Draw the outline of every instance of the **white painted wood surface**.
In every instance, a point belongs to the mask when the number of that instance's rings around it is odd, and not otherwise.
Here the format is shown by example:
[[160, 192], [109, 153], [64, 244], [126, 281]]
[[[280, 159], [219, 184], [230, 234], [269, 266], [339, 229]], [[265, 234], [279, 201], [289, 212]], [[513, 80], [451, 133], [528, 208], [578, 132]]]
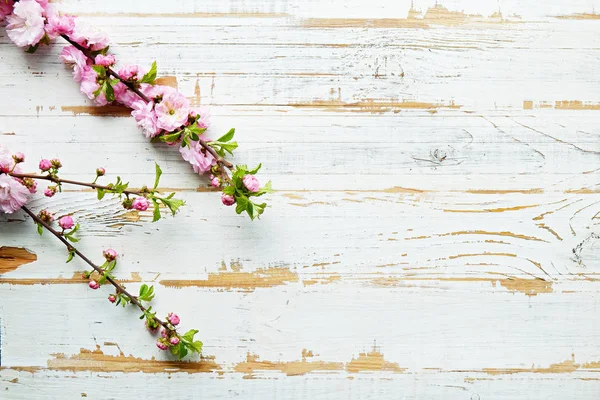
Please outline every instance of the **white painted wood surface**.
[[360, 0], [103, 1], [63, 0], [60, 6], [109, 32], [119, 60], [150, 64], [156, 58], [161, 75], [175, 77], [180, 89], [194, 101], [212, 107], [214, 136], [236, 126], [240, 147], [235, 161], [252, 164], [263, 161], [262, 180], [272, 179], [276, 191], [262, 220], [253, 223], [223, 207], [205, 179], [197, 177], [173, 149], [147, 143], [130, 117], [100, 114], [86, 102], [57, 58], [58, 45], [27, 56], [0, 34], [0, 142], [26, 153], [31, 170], [40, 157], [62, 157], [65, 175], [86, 179], [98, 165], [139, 185], [152, 181], [154, 160], [164, 168], [163, 186], [177, 191], [188, 203], [179, 216], [151, 224], [149, 213], [125, 214], [114, 201], [98, 203], [91, 192], [67, 192], [50, 200], [56, 212], [74, 212], [83, 227], [81, 249], [94, 256], [108, 245], [123, 254], [117, 274], [132, 288], [151, 281], [157, 289], [156, 310], [179, 312], [185, 328], [197, 327], [205, 344], [204, 359], [181, 364], [158, 352], [134, 314], [108, 305], [106, 290], [91, 291], [78, 279], [81, 263], [64, 264], [64, 248], [47, 236], [39, 237], [23, 214], [0, 218], [0, 247], [30, 250], [36, 262], [0, 260], [1, 399], [122, 398], [145, 396], [146, 389], [172, 398], [533, 399], [597, 399], [600, 395], [600, 74], [600, 1], [442, 1]]

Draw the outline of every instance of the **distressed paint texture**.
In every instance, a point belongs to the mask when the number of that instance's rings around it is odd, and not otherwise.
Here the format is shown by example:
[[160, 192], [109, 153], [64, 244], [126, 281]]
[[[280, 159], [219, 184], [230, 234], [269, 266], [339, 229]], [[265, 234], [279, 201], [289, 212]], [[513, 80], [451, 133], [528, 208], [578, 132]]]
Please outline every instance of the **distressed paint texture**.
[[114, 198], [98, 202], [93, 192], [70, 187], [51, 199], [35, 199], [32, 209], [50, 208], [59, 215], [73, 213], [82, 226], [79, 248], [95, 260], [110, 246], [120, 253], [117, 278], [135, 292], [142, 283], [155, 284], [154, 310], [179, 313], [185, 330], [196, 326], [205, 345], [204, 356], [181, 364], [155, 349], [153, 336], [144, 330], [134, 311], [110, 307], [107, 290], [89, 291], [80, 275], [85, 266], [77, 261], [65, 264], [66, 251], [46, 235], [40, 237], [22, 213], [0, 217], [0, 299], [1, 341], [0, 398], [5, 399], [134, 398], [150, 389], [175, 399], [202, 398], [415, 399], [597, 399], [600, 392], [600, 139], [600, 22], [598, 1], [342, 0], [212, 0], [188, 2], [61, 0], [60, 7], [107, 31], [120, 62], [158, 63], [160, 83], [179, 88], [195, 106], [209, 106], [213, 116], [208, 138], [216, 138], [233, 126], [240, 146], [234, 162], [264, 165], [259, 179], [271, 179], [276, 190], [262, 220], [252, 223], [224, 208], [207, 180], [194, 174], [173, 147], [148, 143], [123, 107], [94, 107], [81, 96], [68, 71], [57, 62], [58, 45], [28, 55], [11, 45], [0, 29], [0, 143], [27, 154], [26, 168], [33, 170], [40, 157], [62, 157], [65, 175], [88, 181], [98, 165], [140, 187], [153, 182], [155, 160], [163, 168], [162, 186], [187, 202], [180, 215], [153, 224], [148, 212], [124, 212]]

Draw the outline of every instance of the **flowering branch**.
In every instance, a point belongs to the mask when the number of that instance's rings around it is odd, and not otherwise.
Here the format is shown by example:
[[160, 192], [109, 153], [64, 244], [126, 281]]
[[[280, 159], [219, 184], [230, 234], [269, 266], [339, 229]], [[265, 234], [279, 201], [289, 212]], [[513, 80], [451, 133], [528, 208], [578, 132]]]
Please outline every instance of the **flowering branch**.
[[51, 40], [61, 37], [70, 44], [61, 51], [60, 57], [64, 63], [72, 67], [74, 80], [80, 84], [80, 91], [100, 106], [112, 103], [124, 105], [132, 110], [131, 114], [148, 139], [179, 146], [181, 157], [190, 163], [197, 174], [210, 173], [211, 186], [222, 189], [221, 202], [229, 207], [236, 203], [236, 213], [246, 212], [252, 220], [261, 216], [267, 203], [256, 203], [251, 199], [271, 192], [270, 182], [262, 188], [254, 175], [259, 170], [260, 166], [251, 170], [241, 164], [236, 167], [224, 157], [231, 155], [238, 145], [234, 140], [235, 128], [214, 141], [206, 137], [205, 132], [209, 126], [209, 112], [204, 108], [194, 108], [183, 94], [170, 87], [156, 84], [157, 68], [155, 61], [148, 72], [138, 65], [127, 65], [115, 71], [116, 57], [109, 53], [108, 39], [102, 32], [83, 24], [73, 16], [60, 14], [47, 0], [0, 0], [0, 22], [5, 18], [8, 23], [7, 34], [17, 46], [27, 48], [26, 52], [35, 52], [40, 44], [50, 44]]
[[[117, 252], [111, 248], [103, 251], [105, 262], [98, 266], [71, 244], [80, 240], [75, 234], [79, 231], [80, 225], [74, 221], [72, 215], [64, 215], [58, 219], [59, 231], [51, 226], [55, 216], [45, 209], [36, 215], [26, 205], [31, 195], [35, 193], [38, 180], [47, 180], [56, 184], [45, 189], [44, 195], [51, 198], [62, 188], [62, 184], [72, 184], [97, 189], [99, 200], [103, 198], [105, 193], [126, 197], [122, 204], [126, 208], [134, 208], [141, 211], [147, 210], [150, 200], [154, 205], [154, 221], [161, 218], [158, 202], [165, 205], [174, 214], [184, 202], [174, 198], [174, 193], [164, 197], [158, 196], [158, 185], [162, 171], [156, 164], [156, 175], [153, 188], [149, 189], [145, 186], [140, 190], [127, 190], [128, 185], [118, 177], [115, 184], [101, 185], [96, 183], [99, 177], [104, 176], [106, 172], [104, 168], [96, 168], [96, 178], [92, 183], [88, 183], [59, 178], [58, 173], [63, 164], [57, 159], [40, 161], [39, 168], [48, 175], [29, 174], [21, 173], [21, 165], [26, 157], [21, 153], [11, 154], [0, 144], [0, 212], [9, 214], [21, 209], [33, 219], [41, 236], [46, 229], [66, 246], [68, 252], [67, 263], [72, 261], [76, 255], [93, 269], [83, 273], [83, 278], [88, 279], [88, 286], [92, 289], [98, 289], [108, 281], [115, 289], [115, 293], [109, 295], [107, 300], [116, 305], [134, 304], [143, 312], [140, 319], [144, 319], [147, 330], [156, 331], [162, 326], [161, 336], [155, 345], [162, 350], [169, 350], [179, 358], [183, 358], [190, 352], [201, 352], [202, 342], [193, 340], [198, 331], [193, 329], [182, 335], [178, 333], [176, 327], [180, 321], [179, 317], [171, 312], [164, 321], [156, 317], [156, 312], [152, 312], [152, 307], [147, 305], [154, 297], [154, 287], [142, 284], [138, 296], [133, 295], [122, 285], [118, 283], [112, 273], [117, 264]], [[129, 196], [138, 195], [133, 200]]]

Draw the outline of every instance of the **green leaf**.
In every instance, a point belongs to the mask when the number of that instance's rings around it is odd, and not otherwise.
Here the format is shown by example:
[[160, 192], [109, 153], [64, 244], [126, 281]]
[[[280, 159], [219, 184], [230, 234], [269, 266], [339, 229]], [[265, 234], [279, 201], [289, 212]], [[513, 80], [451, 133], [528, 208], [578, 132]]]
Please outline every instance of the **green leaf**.
[[159, 136], [159, 140], [162, 142], [172, 143], [178, 141], [182, 134], [182, 132], [177, 132], [171, 134]]
[[189, 343], [193, 342], [194, 336], [200, 331], [193, 329], [192, 329], [188, 331], [183, 335], [181, 336], [181, 340], [182, 340]]
[[237, 142], [231, 142], [229, 143], [225, 143], [221, 145], [221, 148], [230, 154], [233, 155], [233, 150], [237, 149], [238, 147], [238, 146]]
[[151, 286], [150, 287], [145, 284], [143, 284], [140, 288], [139, 297], [138, 295], [139, 300], [141, 300], [149, 302], [154, 298], [154, 288], [155, 287]]
[[178, 210], [181, 206], [185, 205], [185, 202], [182, 200], [172, 198], [174, 194], [174, 193], [165, 198], [163, 198], [157, 197], [156, 199], [164, 204], [171, 211], [172, 215], [175, 215]]
[[39, 41], [38, 43], [34, 45], [30, 45], [29, 48], [24, 52], [31, 54], [35, 53], [39, 47], [40, 43]]
[[145, 83], [154, 84], [157, 74], [157, 66], [156, 61], [154, 61], [149, 72], [144, 75], [140, 81], [140, 83]]
[[105, 96], [107, 101], [109, 102], [113, 102], [115, 99], [114, 91], [109, 81], [105, 81], [103, 85]]
[[103, 76], [105, 75], [106, 71], [105, 67], [100, 65], [91, 65], [92, 68], [98, 75]]
[[198, 353], [201, 353], [203, 345], [204, 344], [200, 341], [194, 341], [191, 345], [192, 350]]
[[252, 170], [247, 172], [248, 174], [252, 174], [253, 175], [257, 173], [261, 168], [262, 167], [262, 163], [260, 163], [256, 168]]
[[40, 236], [43, 234], [43, 226], [39, 223], [37, 223], [37, 231]]
[[226, 134], [216, 140], [219, 142], [228, 142], [232, 139], [233, 139], [235, 132], [235, 128], [231, 128]]
[[249, 193], [248, 196], [252, 196], [256, 197], [261, 196], [268, 193], [272, 193], [273, 191], [271, 187], [271, 181], [268, 181], [263, 188], [259, 189], [259, 192]]
[[223, 188], [223, 193], [229, 195], [234, 195], [236, 191], [235, 187], [233, 186], [225, 186], [227, 187]]
[[171, 346], [170, 349], [171, 353], [176, 356], [180, 359], [184, 358], [188, 353], [186, 346], [182, 343], [181, 342], [174, 346]]
[[153, 205], [154, 205], [153, 212], [153, 221], [151, 222], [155, 222], [161, 219], [161, 215], [158, 202], [154, 199], [152, 199]]
[[249, 204], [251, 204], [248, 199], [245, 195], [240, 195], [235, 197], [236, 201], [236, 212], [237, 214], [241, 214], [242, 212], [247, 210]]
[[162, 170], [161, 169], [157, 163], [155, 163], [155, 179], [154, 188], [155, 190], [158, 186], [160, 178], [162, 174]]
[[102, 200], [104, 198], [106, 191], [104, 189], [98, 188], [97, 191], [98, 192], [97, 196], [98, 200]]
[[73, 251], [69, 251], [69, 253], [68, 257], [66, 261], [66, 263], [68, 263], [73, 260], [74, 256], [75, 253]]

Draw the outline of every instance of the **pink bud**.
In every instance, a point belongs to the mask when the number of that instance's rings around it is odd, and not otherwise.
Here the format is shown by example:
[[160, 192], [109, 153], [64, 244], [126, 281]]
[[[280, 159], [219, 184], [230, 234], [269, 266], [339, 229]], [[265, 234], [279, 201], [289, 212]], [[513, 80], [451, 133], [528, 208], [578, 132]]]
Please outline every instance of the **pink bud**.
[[95, 290], [99, 288], [100, 286], [100, 284], [94, 280], [90, 280], [88, 285], [90, 288]]
[[222, 203], [227, 206], [231, 206], [232, 205], [236, 202], [234, 197], [230, 195], [223, 193], [221, 197]]
[[107, 261], [112, 261], [116, 259], [117, 258], [117, 254], [115, 250], [111, 248], [110, 248], [103, 251], [103, 255]]
[[221, 184], [220, 179], [216, 177], [215, 177], [211, 179], [211, 185], [215, 188], [219, 187]]
[[167, 350], [168, 348], [167, 344], [164, 343], [159, 340], [156, 342], [156, 346], [161, 350]]
[[181, 340], [177, 337], [175, 336], [170, 338], [170, 343], [173, 345], [177, 345], [180, 341]]
[[25, 158], [24, 154], [20, 152], [16, 153], [12, 156], [14, 161], [17, 163], [19, 163], [24, 162]]
[[100, 54], [95, 57], [95, 63], [102, 66], [107, 67], [114, 65], [116, 61], [114, 55], [104, 55]]
[[149, 205], [149, 201], [144, 197], [140, 196], [141, 197], [137, 197], [133, 200], [132, 207], [139, 211], [145, 211], [148, 209]]
[[244, 176], [243, 181], [245, 187], [251, 192], [258, 192], [260, 188], [260, 185], [258, 180], [254, 175], [248, 174]]
[[177, 315], [173, 313], [169, 313], [167, 316], [167, 320], [173, 325], [175, 326], [179, 324], [180, 323], [180, 319]]
[[100, 167], [96, 169], [96, 175], [99, 176], [104, 176], [106, 172], [105, 168], [101, 167]]
[[164, 339], [167, 335], [167, 333], [166, 329], [162, 329], [161, 331], [161, 335]]
[[44, 195], [47, 197], [53, 197], [55, 194], [57, 189], [48, 187], [44, 191]]
[[58, 220], [58, 222], [59, 226], [63, 229], [70, 229], [74, 226], [74, 222], [71, 216], [67, 215], [62, 217]]
[[108, 298], [109, 302], [114, 303], [116, 302], [116, 297], [113, 295], [109, 295]]
[[46, 159], [42, 159], [39, 164], [39, 168], [40, 170], [45, 172], [51, 169], [52, 165], [50, 161]]

